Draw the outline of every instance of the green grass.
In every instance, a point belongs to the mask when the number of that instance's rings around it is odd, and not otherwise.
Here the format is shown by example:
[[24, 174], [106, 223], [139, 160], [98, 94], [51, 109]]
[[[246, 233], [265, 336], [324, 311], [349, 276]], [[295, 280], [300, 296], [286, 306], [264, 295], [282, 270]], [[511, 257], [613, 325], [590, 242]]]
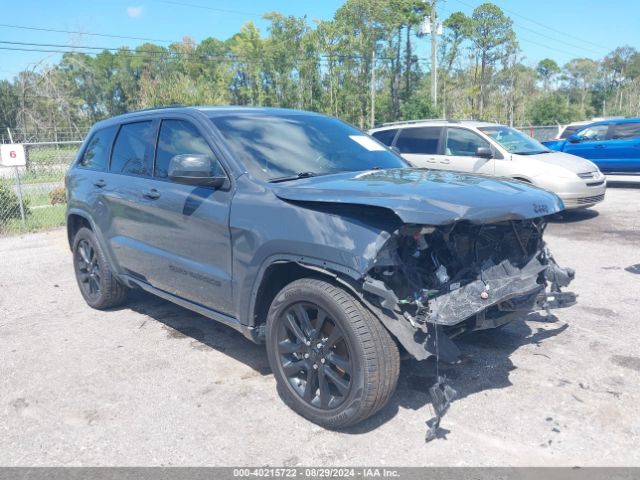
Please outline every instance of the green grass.
[[12, 235], [33, 232], [61, 226], [65, 224], [65, 215], [66, 205], [57, 205], [53, 206], [48, 206], [40, 208], [34, 208], [30, 206], [31, 213], [27, 217], [24, 224], [21, 219], [12, 219], [0, 224], [0, 235]]

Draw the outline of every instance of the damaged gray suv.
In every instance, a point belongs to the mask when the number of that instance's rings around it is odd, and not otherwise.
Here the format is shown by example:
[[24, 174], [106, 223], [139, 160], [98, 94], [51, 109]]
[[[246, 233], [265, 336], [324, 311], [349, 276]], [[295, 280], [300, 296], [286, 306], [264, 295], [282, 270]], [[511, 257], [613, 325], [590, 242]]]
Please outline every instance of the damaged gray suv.
[[573, 294], [559, 291], [573, 278], [573, 271], [557, 267], [543, 240], [547, 216], [563, 209], [558, 196], [521, 182], [448, 172], [409, 168], [405, 161], [381, 143], [337, 119], [303, 111], [230, 107], [226, 108], [165, 108], [131, 113], [100, 122], [92, 128], [67, 176], [68, 198], [67, 229], [77, 281], [83, 297], [92, 308], [105, 309], [125, 302], [128, 289], [140, 288], [234, 328], [253, 341], [266, 343], [269, 361], [283, 398], [299, 414], [330, 429], [356, 424], [383, 408], [398, 383], [400, 348], [419, 360], [437, 354], [441, 361], [455, 362], [459, 352], [452, 339], [465, 332], [498, 327], [535, 309], [567, 306], [574, 302]]

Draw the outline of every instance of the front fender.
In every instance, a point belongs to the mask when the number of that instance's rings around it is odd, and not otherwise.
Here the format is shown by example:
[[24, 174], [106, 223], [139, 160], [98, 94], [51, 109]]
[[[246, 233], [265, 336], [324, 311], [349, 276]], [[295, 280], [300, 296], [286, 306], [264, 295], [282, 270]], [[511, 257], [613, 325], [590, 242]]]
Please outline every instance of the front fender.
[[346, 205], [315, 204], [285, 201], [276, 196], [269, 190], [252, 183], [251, 185], [240, 185], [232, 203], [230, 221], [230, 226], [233, 256], [233, 292], [236, 310], [242, 323], [251, 324], [253, 298], [267, 268], [275, 262], [286, 261], [328, 270], [354, 280], [361, 278], [371, 267], [380, 249], [402, 222], [389, 210], [373, 207]]

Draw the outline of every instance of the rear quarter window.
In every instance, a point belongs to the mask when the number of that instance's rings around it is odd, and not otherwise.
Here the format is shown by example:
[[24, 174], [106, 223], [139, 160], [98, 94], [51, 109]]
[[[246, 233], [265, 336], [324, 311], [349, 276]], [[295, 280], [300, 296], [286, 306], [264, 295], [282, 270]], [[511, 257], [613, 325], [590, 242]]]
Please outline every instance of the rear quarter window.
[[391, 146], [398, 130], [396, 129], [387, 129], [389, 130], [384, 130], [373, 132], [372, 136], [382, 143], [388, 146]]
[[615, 124], [612, 131], [611, 138], [614, 139], [627, 139], [640, 138], [640, 122], [638, 123], [625, 123]]
[[109, 152], [117, 130], [117, 126], [112, 126], [97, 131], [91, 136], [83, 153], [78, 162], [78, 166], [93, 170], [107, 170], [109, 161]]

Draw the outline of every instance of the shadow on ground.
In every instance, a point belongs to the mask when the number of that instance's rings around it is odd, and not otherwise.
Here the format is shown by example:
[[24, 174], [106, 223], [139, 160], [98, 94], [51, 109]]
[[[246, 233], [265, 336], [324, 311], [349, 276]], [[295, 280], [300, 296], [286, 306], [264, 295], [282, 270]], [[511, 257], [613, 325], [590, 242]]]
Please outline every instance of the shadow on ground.
[[[485, 390], [505, 388], [510, 386], [509, 373], [517, 368], [510, 359], [512, 353], [524, 345], [539, 345], [546, 339], [559, 334], [567, 328], [566, 324], [553, 329], [532, 328], [522, 319], [513, 322], [501, 329], [478, 332], [455, 339], [463, 354], [461, 363], [456, 365], [440, 364], [440, 374], [446, 376], [457, 393], [457, 400]], [[231, 328], [142, 291], [132, 291], [127, 307], [165, 325], [168, 339], [192, 338], [191, 347], [203, 350], [213, 349], [249, 366], [262, 375], [271, 374], [264, 345], [255, 344]], [[422, 362], [411, 360], [403, 360], [397, 389], [389, 403], [375, 416], [343, 432], [350, 434], [363, 434], [375, 429], [393, 418], [400, 408], [419, 409], [430, 403], [429, 389], [436, 380], [436, 363], [434, 357]], [[545, 316], [538, 313], [530, 313], [525, 319], [530, 322], [551, 323], [558, 321], [555, 316]]]
[[[501, 329], [473, 333], [459, 338], [455, 340], [462, 353], [461, 363], [454, 365], [440, 365], [440, 375], [445, 375], [457, 393], [455, 401], [486, 390], [506, 388], [512, 385], [509, 379], [510, 372], [518, 368], [510, 359], [512, 353], [522, 346], [529, 345], [539, 346], [544, 340], [562, 333], [569, 325], [564, 324], [552, 329], [532, 328], [522, 319], [513, 322]], [[378, 414], [347, 431], [347, 433], [360, 434], [369, 432], [393, 418], [400, 407], [407, 409], [417, 410], [432, 402], [428, 390], [436, 381], [436, 360], [432, 357], [425, 361], [419, 362], [412, 359], [403, 361], [397, 390], [388, 405]], [[531, 313], [526, 318], [528, 322], [552, 323], [558, 321], [555, 316], [546, 317], [537, 313]]]
[[232, 328], [157, 297], [141, 290], [132, 290], [128, 302], [122, 308], [129, 309], [148, 316], [164, 325], [167, 332], [168, 339], [179, 339], [187, 337], [193, 339], [191, 343], [192, 348], [203, 350], [213, 349], [223, 353], [247, 365], [262, 375], [271, 374], [264, 345], [257, 345]]
[[640, 189], [640, 176], [635, 176], [633, 180], [626, 181], [622, 180], [613, 180], [607, 179], [607, 188], [621, 188], [625, 189], [629, 188], [636, 189]]
[[599, 216], [599, 211], [592, 209], [577, 209], [573, 210], [563, 210], [562, 212], [552, 215], [548, 220], [552, 223], [572, 223], [585, 221], [593, 219]]

